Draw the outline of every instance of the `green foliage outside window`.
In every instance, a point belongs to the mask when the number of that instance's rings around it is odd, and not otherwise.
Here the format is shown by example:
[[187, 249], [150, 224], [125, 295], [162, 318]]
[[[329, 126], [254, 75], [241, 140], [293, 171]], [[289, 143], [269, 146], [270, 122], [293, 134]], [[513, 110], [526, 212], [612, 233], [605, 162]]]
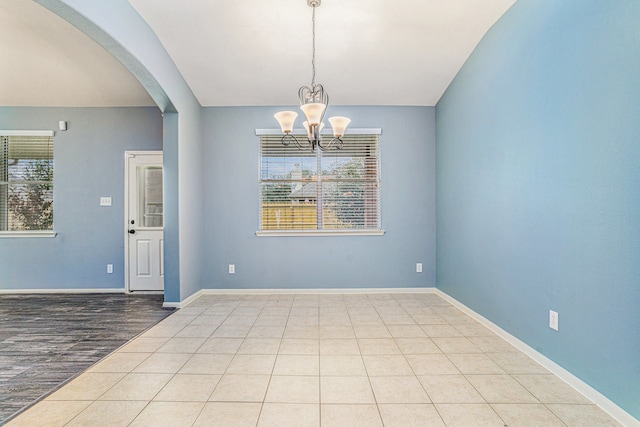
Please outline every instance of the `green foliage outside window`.
[[46, 131], [5, 131], [9, 134], [0, 134], [0, 231], [46, 231], [53, 230], [53, 134]]
[[21, 177], [25, 184], [18, 182], [9, 186], [9, 217], [14, 229], [29, 230], [53, 230], [53, 160], [30, 160], [22, 170]]

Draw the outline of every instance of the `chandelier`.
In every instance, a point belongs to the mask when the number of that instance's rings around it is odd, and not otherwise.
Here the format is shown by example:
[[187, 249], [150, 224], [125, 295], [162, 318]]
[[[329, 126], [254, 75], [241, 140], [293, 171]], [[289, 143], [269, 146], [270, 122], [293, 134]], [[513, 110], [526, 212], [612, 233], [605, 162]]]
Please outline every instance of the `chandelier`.
[[329, 101], [329, 97], [322, 85], [315, 83], [315, 15], [316, 7], [320, 6], [321, 0], [307, 0], [308, 6], [312, 7], [312, 76], [311, 85], [300, 87], [298, 94], [301, 110], [305, 113], [306, 120], [303, 124], [307, 132], [307, 141], [300, 141], [296, 136], [292, 135], [295, 120], [299, 114], [294, 111], [281, 111], [274, 115], [285, 135], [281, 139], [282, 145], [287, 146], [293, 141], [299, 149], [310, 149], [315, 152], [316, 146], [322, 150], [341, 149], [344, 144], [342, 138], [348, 125], [351, 121], [348, 117], [335, 116], [328, 119], [333, 129], [333, 137], [328, 143], [323, 141], [320, 133], [324, 125], [323, 120]]

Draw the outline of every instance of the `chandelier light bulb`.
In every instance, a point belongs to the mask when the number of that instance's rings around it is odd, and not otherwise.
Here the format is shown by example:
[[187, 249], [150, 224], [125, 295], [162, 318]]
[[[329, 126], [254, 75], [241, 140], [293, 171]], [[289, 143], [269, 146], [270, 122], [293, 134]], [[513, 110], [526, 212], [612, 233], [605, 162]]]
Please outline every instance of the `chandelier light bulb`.
[[[309, 126], [309, 125], [308, 121], [304, 121], [303, 124], [304, 127], [307, 133], [308, 138], [310, 141], [313, 137], [313, 128]], [[322, 121], [318, 129], [318, 132], [321, 132], [325, 125]]]
[[307, 119], [311, 126], [317, 125], [321, 122], [324, 112], [326, 108], [326, 105], [321, 103], [308, 103], [310, 104], [305, 104], [300, 107], [304, 113]]
[[338, 138], [342, 137], [345, 133], [347, 127], [351, 121], [349, 118], [341, 116], [335, 116], [328, 119], [333, 129], [334, 137]]
[[275, 114], [274, 116], [280, 125], [283, 132], [288, 134], [293, 130], [294, 122], [298, 115], [298, 113], [294, 111], [282, 111]]

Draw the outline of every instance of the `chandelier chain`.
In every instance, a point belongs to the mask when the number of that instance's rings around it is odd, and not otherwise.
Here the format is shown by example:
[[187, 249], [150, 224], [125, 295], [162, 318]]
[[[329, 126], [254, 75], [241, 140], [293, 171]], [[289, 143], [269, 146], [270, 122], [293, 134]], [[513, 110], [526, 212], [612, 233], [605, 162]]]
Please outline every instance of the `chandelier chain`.
[[316, 49], [315, 42], [315, 15], [316, 7], [315, 4], [312, 8], [312, 82], [311, 87], [313, 91], [315, 87], [315, 76], [316, 72], [315, 67], [315, 53]]

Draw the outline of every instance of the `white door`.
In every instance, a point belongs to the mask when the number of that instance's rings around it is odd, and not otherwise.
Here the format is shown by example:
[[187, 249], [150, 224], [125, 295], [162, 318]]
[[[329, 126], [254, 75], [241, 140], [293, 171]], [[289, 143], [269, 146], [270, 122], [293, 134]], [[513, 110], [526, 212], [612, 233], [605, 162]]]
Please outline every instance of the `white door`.
[[126, 187], [126, 247], [126, 277], [128, 291], [164, 291], [163, 212], [163, 166], [162, 152], [125, 152], [126, 162], [125, 175]]

